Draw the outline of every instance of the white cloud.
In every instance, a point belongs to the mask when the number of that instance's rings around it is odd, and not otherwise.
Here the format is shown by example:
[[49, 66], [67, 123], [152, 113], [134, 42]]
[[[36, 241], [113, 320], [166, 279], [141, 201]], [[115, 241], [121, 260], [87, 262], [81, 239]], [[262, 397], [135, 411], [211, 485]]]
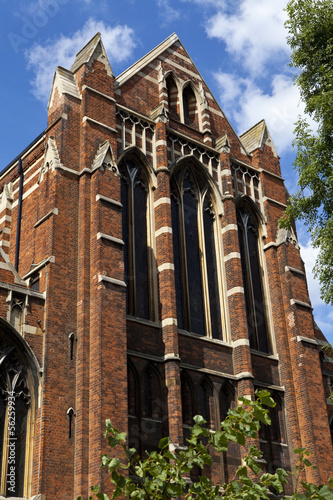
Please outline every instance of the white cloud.
[[303, 114], [304, 106], [300, 99], [298, 89], [293, 84], [292, 78], [283, 74], [279, 74], [272, 76], [270, 91], [265, 93], [251, 78], [242, 78], [234, 74], [223, 73], [222, 71], [214, 75], [219, 87], [219, 98], [222, 108], [230, 119], [234, 123], [239, 134], [244, 132], [262, 119], [265, 119], [272, 136], [275, 145], [279, 153], [281, 154], [291, 148], [294, 125], [299, 115]]
[[172, 22], [180, 17], [180, 12], [175, 9], [170, 5], [169, 0], [157, 0], [157, 4], [159, 9], [159, 16], [163, 21], [162, 26], [165, 26], [171, 22]]
[[101, 33], [103, 42], [112, 66], [112, 62], [120, 62], [127, 59], [131, 54], [135, 46], [134, 33], [132, 29], [125, 25], [108, 26], [102, 21], [98, 21], [91, 18], [85, 24], [81, 30], [79, 30], [71, 36], [60, 35], [60, 37], [54, 40], [49, 40], [43, 45], [39, 44], [35, 44], [29, 49], [25, 53], [28, 63], [28, 68], [32, 70], [35, 75], [32, 82], [33, 92], [36, 98], [44, 102], [48, 100], [51, 88], [54, 72], [57, 66], [62, 66], [69, 69], [72, 65], [76, 54], [97, 32]]
[[263, 71], [265, 64], [271, 63], [273, 56], [275, 64], [278, 59], [283, 59], [289, 54], [289, 50], [286, 40], [286, 33], [284, 27], [284, 23], [286, 19], [286, 14], [283, 9], [288, 0], [242, 0], [240, 6], [235, 9], [230, 13], [225, 9], [220, 9], [214, 16], [210, 17], [206, 25], [207, 36], [217, 38], [225, 42], [227, 51], [238, 59], [249, 72], [253, 74]]

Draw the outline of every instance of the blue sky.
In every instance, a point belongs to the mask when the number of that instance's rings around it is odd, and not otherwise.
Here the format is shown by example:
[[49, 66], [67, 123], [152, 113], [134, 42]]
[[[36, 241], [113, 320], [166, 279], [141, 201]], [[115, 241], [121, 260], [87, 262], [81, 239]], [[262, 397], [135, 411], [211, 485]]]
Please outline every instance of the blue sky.
[[[1, 36], [0, 51], [2, 76], [0, 83], [2, 118], [0, 125], [0, 169], [4, 167], [46, 127], [48, 99], [55, 69], [58, 65], [70, 68], [76, 54], [95, 33], [100, 31], [113, 70], [116, 76], [175, 31], [238, 134], [242, 133], [264, 117], [281, 158], [282, 175], [290, 194], [296, 190], [297, 179], [292, 169], [293, 153], [291, 144], [294, 121], [304, 108], [293, 82], [294, 70], [288, 66], [290, 52], [286, 42], [286, 33], [283, 26], [286, 16], [284, 10], [287, 0], [141, 0], [4, 0], [0, 0], [1, 11], [0, 22]], [[319, 285], [312, 276], [311, 269], [315, 261], [315, 252], [311, 247], [306, 229], [298, 223], [298, 236], [307, 270], [309, 290], [316, 321], [329, 341], [333, 342], [333, 308], [325, 305], [320, 299]]]

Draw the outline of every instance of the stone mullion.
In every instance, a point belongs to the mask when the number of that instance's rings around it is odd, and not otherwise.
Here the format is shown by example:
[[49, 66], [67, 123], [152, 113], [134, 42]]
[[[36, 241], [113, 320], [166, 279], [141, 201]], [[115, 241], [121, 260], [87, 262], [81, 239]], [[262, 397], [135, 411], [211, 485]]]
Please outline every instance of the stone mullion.
[[171, 201], [170, 194], [170, 179], [167, 167], [167, 145], [165, 124], [161, 121], [156, 124], [157, 187], [154, 194], [156, 240], [156, 257], [158, 273], [158, 281], [162, 336], [164, 344], [165, 368], [165, 378], [167, 389], [167, 398], [169, 433], [171, 439], [176, 445], [182, 441], [182, 421], [180, 375], [180, 364], [178, 338], [176, 300], [172, 231]]

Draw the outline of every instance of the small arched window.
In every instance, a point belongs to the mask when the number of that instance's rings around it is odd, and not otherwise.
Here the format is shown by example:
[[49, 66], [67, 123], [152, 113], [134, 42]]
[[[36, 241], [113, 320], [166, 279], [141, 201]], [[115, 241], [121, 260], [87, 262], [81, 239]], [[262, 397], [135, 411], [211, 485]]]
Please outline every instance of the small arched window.
[[220, 422], [224, 421], [228, 415], [228, 411], [232, 408], [235, 400], [235, 393], [234, 389], [230, 383], [226, 381], [221, 388], [219, 396]]
[[173, 119], [179, 120], [179, 110], [178, 95], [178, 91], [177, 86], [174, 79], [172, 75], [169, 75], [166, 80], [166, 84], [168, 99], [168, 105], [169, 117]]
[[251, 210], [240, 207], [237, 212], [238, 231], [241, 257], [245, 296], [247, 319], [250, 343], [251, 348], [262, 352], [269, 353], [270, 351], [267, 316], [263, 277], [263, 270], [260, 259], [259, 246], [259, 227], [258, 220]]
[[198, 127], [198, 117], [197, 102], [195, 94], [190, 84], [187, 84], [183, 90], [183, 109], [184, 123], [191, 126]]
[[160, 380], [155, 368], [152, 365], [148, 364], [142, 375], [140, 424], [141, 456], [144, 456], [145, 451], [152, 451], [156, 448], [162, 436], [162, 397]]
[[139, 161], [135, 158], [130, 158], [121, 162], [119, 166], [122, 181], [121, 184], [121, 200], [123, 207], [122, 212], [124, 251], [125, 279], [127, 286], [127, 313], [133, 316], [144, 319], [153, 319], [151, 272], [151, 255], [149, 243], [150, 238], [149, 223], [149, 185], [147, 171]]
[[259, 432], [260, 449], [263, 453], [263, 457], [266, 462], [265, 468], [266, 472], [275, 473], [276, 469], [279, 468], [290, 469], [288, 449], [286, 446], [286, 439], [283, 407], [283, 403], [280, 397], [275, 394], [271, 394], [276, 404], [275, 408], [269, 408], [269, 415], [271, 419], [271, 425], [261, 424], [261, 428]]
[[201, 383], [199, 387], [199, 412], [201, 416], [207, 421], [206, 427], [213, 428], [213, 423], [212, 414], [213, 414], [211, 406], [213, 403], [213, 392], [210, 383], [205, 378]]
[[217, 217], [212, 190], [206, 178], [194, 167], [187, 165], [184, 169], [179, 169], [173, 176], [171, 181], [172, 219], [177, 310], [178, 327], [187, 331], [217, 339], [222, 339], [222, 312], [220, 291], [221, 285], [218, 252], [218, 236]]

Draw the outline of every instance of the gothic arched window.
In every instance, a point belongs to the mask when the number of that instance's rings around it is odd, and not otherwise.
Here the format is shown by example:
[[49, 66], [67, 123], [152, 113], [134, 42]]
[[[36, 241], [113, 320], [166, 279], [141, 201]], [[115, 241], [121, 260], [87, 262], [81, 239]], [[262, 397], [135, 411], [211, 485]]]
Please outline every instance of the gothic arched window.
[[246, 307], [250, 346], [251, 348], [269, 354], [270, 350], [267, 317], [263, 280], [263, 269], [260, 261], [258, 221], [252, 212], [243, 208], [238, 209], [237, 213], [238, 231], [241, 257], [244, 285]]
[[160, 380], [156, 370], [151, 364], [148, 364], [143, 374], [141, 381], [141, 410], [140, 414], [141, 420], [140, 424], [141, 432], [140, 436], [141, 440], [141, 457], [145, 453], [143, 452], [155, 450], [162, 436], [162, 397]]
[[28, 464], [30, 460], [26, 453], [29, 430], [29, 421], [31, 410], [31, 393], [28, 381], [29, 375], [24, 356], [8, 334], [8, 343], [5, 332], [1, 331], [0, 340], [0, 494], [11, 497], [22, 497], [27, 495], [27, 478]]
[[206, 378], [200, 383], [199, 390], [199, 396], [198, 400], [199, 406], [199, 413], [207, 422], [206, 426], [210, 428], [214, 428], [214, 423], [212, 417], [213, 414], [211, 406], [213, 403], [213, 391], [211, 386]]
[[185, 86], [183, 93], [183, 107], [184, 123], [191, 126], [198, 126], [197, 100], [194, 92], [190, 84]]
[[228, 410], [232, 407], [235, 400], [235, 393], [234, 389], [229, 382], [225, 382], [227, 383], [224, 383], [220, 391], [219, 398], [220, 420], [221, 422], [224, 421], [228, 414]]
[[149, 241], [151, 236], [149, 228], [149, 184], [147, 172], [143, 166], [138, 160], [131, 157], [121, 162], [119, 168], [121, 175], [121, 200], [123, 207], [122, 211], [124, 250], [125, 279], [127, 286], [127, 314], [144, 319], [154, 319], [152, 300], [151, 269], [151, 258]]
[[271, 395], [277, 405], [273, 408], [269, 408], [269, 415], [271, 419], [271, 425], [261, 424], [261, 428], [259, 432], [260, 449], [263, 453], [263, 457], [266, 461], [265, 468], [265, 472], [275, 473], [276, 469], [279, 468], [290, 469], [288, 449], [286, 445], [285, 429], [283, 409], [283, 403], [279, 396], [273, 394]]
[[166, 79], [166, 84], [168, 99], [168, 109], [170, 118], [177, 119], [179, 120], [178, 101], [178, 91], [177, 86], [174, 79], [172, 75], [169, 75]]
[[221, 286], [218, 252], [218, 233], [216, 212], [212, 190], [206, 178], [197, 169], [187, 165], [184, 169], [179, 169], [173, 176], [171, 181], [172, 219], [177, 310], [178, 327], [187, 331], [217, 339], [223, 339], [221, 298], [220, 294]]

